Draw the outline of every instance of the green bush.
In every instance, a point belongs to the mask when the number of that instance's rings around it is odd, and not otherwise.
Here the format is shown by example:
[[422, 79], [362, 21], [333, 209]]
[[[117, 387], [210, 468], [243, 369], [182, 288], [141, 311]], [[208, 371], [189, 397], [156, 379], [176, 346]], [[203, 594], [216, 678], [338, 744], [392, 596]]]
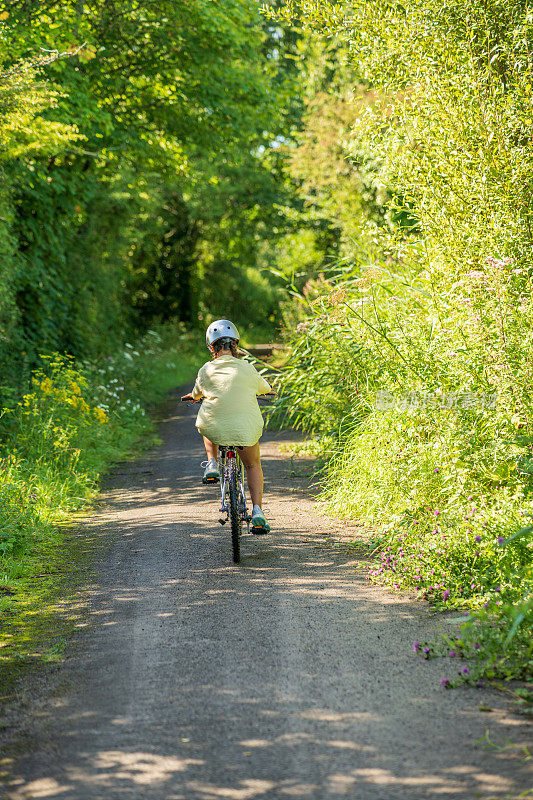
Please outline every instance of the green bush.
[[97, 491], [100, 476], [112, 463], [133, 453], [132, 446], [153, 429], [146, 411], [147, 404], [163, 397], [165, 392], [192, 377], [200, 361], [199, 342], [193, 337], [186, 337], [179, 326], [167, 326], [159, 331], [149, 331], [142, 340], [97, 363], [78, 365], [70, 357], [57, 355], [42, 357], [42, 367], [33, 374], [30, 391], [19, 401], [4, 409], [1, 420], [0, 525], [1, 581], [9, 583], [24, 566], [24, 561], [39, 543], [56, 536], [52, 527], [74, 511], [85, 508]]
[[[313, 179], [321, 192], [315, 203], [324, 210], [344, 202], [343, 217], [354, 214], [350, 225], [334, 218], [357, 239], [330, 279], [313, 286], [313, 297], [300, 296], [297, 307], [307, 315], [288, 338], [289, 354], [277, 413], [326, 439], [329, 461], [324, 480], [324, 500], [330, 510], [362, 519], [380, 534], [384, 552], [371, 577], [397, 587], [412, 587], [442, 607], [472, 608], [480, 659], [489, 678], [497, 649], [507, 666], [497, 674], [524, 676], [532, 667], [525, 647], [530, 610], [531, 594], [531, 537], [511, 539], [532, 514], [533, 400], [533, 277], [530, 188], [533, 177], [533, 146], [529, 134], [533, 69], [530, 14], [523, 4], [496, 0], [448, 0], [437, 9], [431, 0], [409, 0], [403, 4], [357, 0], [346, 18], [340, 6], [327, 3], [288, 3], [281, 15], [297, 14], [300, 24], [350, 43], [354, 81], [360, 88], [353, 102], [352, 144], [329, 128], [330, 146], [336, 153], [340, 145], [359, 167], [353, 178], [354, 199], [323, 175]], [[361, 177], [373, 171], [373, 185], [382, 184], [385, 209], [379, 212]], [[300, 173], [316, 175], [320, 162], [306, 163], [306, 151], [300, 148]]]

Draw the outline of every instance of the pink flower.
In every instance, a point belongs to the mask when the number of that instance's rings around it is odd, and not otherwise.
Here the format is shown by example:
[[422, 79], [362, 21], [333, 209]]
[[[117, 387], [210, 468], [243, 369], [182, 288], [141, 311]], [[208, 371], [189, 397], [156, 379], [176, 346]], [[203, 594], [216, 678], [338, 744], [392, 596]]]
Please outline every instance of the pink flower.
[[488, 266], [494, 269], [502, 269], [508, 266], [513, 263], [513, 259], [510, 257], [504, 257], [499, 259], [491, 256], [488, 256], [485, 260]]

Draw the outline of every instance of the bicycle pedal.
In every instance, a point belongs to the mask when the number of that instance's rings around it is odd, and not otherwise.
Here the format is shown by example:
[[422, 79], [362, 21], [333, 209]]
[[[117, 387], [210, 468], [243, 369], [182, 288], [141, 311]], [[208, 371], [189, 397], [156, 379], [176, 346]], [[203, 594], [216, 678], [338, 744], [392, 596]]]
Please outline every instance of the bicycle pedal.
[[218, 521], [221, 525], [225, 525], [228, 520], [227, 519], [223, 519], [221, 517]]
[[270, 529], [262, 526], [252, 526], [251, 531], [254, 535], [265, 535], [269, 533], [270, 533]]
[[205, 486], [205, 484], [210, 484], [219, 483], [220, 478], [214, 477], [209, 477], [207, 478], [202, 478], [202, 482]]

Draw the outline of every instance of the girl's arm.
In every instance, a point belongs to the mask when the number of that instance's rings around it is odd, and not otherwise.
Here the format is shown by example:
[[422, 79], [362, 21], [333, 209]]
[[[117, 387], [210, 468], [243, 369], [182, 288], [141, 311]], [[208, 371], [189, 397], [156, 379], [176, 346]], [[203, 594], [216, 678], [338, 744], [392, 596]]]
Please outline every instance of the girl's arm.
[[202, 368], [198, 374], [193, 388], [191, 392], [185, 395], [180, 399], [183, 401], [189, 401], [196, 402], [203, 398], [204, 396], [202, 385]]

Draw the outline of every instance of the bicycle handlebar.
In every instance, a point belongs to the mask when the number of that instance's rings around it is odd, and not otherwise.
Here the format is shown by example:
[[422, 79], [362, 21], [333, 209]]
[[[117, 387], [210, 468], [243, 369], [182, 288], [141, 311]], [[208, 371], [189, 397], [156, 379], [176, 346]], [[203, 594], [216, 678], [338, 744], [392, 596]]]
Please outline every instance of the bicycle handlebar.
[[[180, 402], [187, 402], [191, 404], [195, 404], [200, 402], [204, 399], [202, 397], [197, 399], [192, 399], [186, 396], [180, 398]], [[258, 398], [273, 397], [277, 396], [277, 392], [268, 392], [270, 393], [265, 393], [261, 395], [257, 395]]]

